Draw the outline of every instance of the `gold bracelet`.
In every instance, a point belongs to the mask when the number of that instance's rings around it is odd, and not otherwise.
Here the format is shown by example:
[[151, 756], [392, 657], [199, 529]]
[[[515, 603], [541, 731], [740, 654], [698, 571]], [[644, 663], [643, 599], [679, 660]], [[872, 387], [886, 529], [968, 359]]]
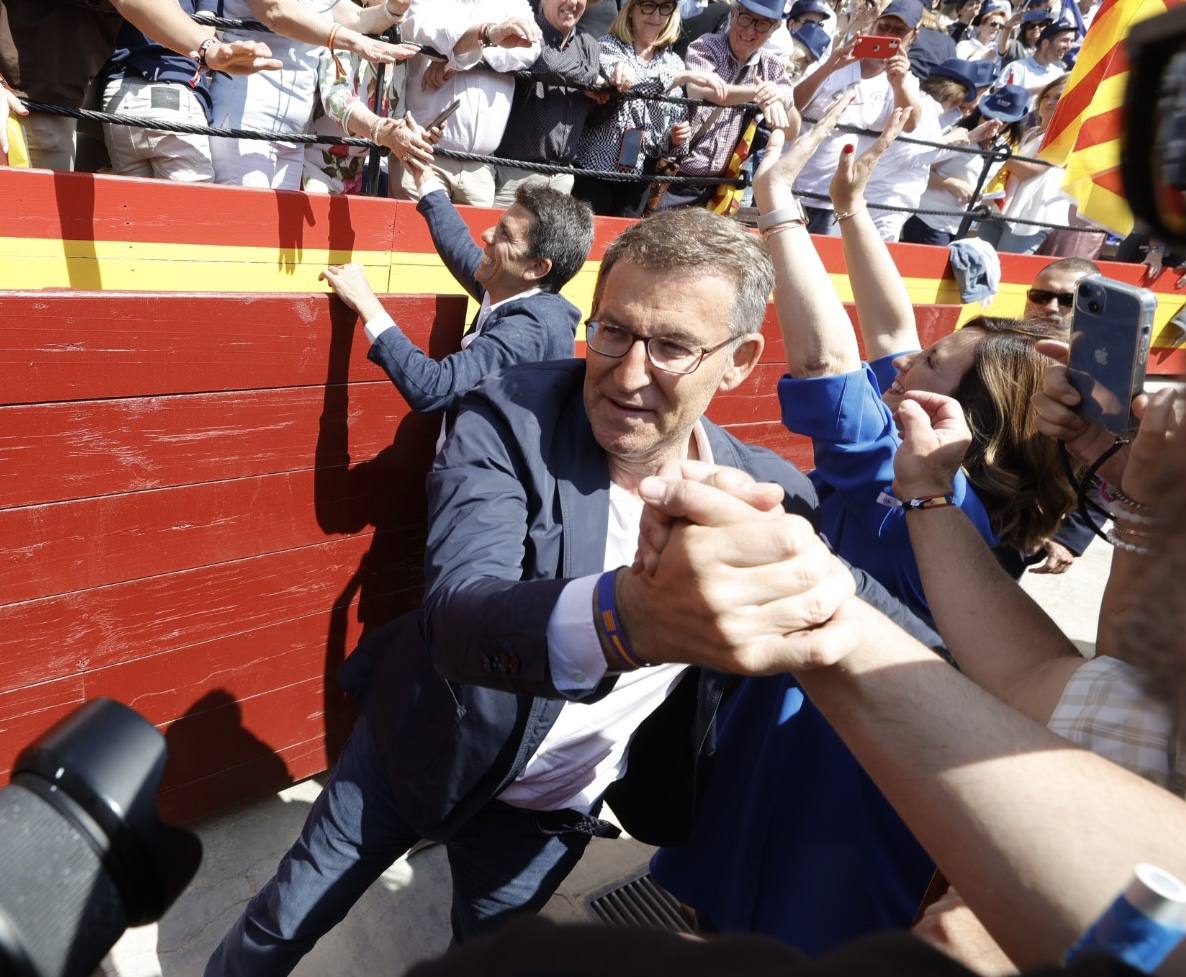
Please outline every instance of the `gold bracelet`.
[[863, 206], [859, 206], [850, 211], [835, 213], [835, 219], [837, 223], [851, 218], [865, 211], [867, 209]]

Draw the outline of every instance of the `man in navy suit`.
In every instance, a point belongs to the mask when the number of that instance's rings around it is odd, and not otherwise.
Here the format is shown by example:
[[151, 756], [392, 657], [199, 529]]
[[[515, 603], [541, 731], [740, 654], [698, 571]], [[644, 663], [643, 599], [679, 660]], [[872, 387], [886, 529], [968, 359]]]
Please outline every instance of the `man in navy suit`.
[[[588, 331], [588, 358], [512, 367], [467, 394], [428, 480], [427, 596], [424, 607], [369, 635], [347, 662], [343, 683], [365, 694], [365, 711], [297, 841], [215, 953], [206, 974], [286, 974], [392, 861], [422, 837], [445, 842], [453, 879], [454, 937], [465, 940], [518, 913], [540, 909], [579, 859], [591, 837], [617, 834], [599, 815], [603, 799], [633, 836], [657, 844], [684, 840], [713, 754], [715, 713], [729, 682], [717, 669], [765, 673], [789, 667], [816, 626], [855, 593], [905, 621], [904, 612], [877, 584], [841, 564], [814, 533], [819, 504], [806, 477], [771, 451], [744, 444], [703, 416], [714, 396], [737, 389], [758, 363], [763, 349], [762, 324], [773, 279], [769, 254], [738, 224], [699, 209], [664, 213], [627, 229], [603, 256]], [[647, 492], [667, 492], [658, 472], [727, 465], [735, 490], [764, 509], [755, 517], [672, 530], [656, 567], [633, 567]]]
[[418, 173], [421, 195], [416, 208], [424, 215], [437, 252], [458, 283], [482, 305], [473, 328], [463, 339], [460, 350], [438, 361], [431, 358], [411, 342], [378, 301], [358, 264], [328, 267], [322, 274], [341, 299], [361, 316], [371, 347], [367, 357], [383, 368], [414, 411], [447, 411], [450, 418], [462, 396], [485, 378], [514, 364], [572, 357], [580, 310], [558, 293], [585, 263], [593, 236], [592, 213], [586, 204], [543, 186], [527, 183], [516, 196], [515, 202], [483, 236], [485, 248], [478, 248], [443, 187], [427, 169]]

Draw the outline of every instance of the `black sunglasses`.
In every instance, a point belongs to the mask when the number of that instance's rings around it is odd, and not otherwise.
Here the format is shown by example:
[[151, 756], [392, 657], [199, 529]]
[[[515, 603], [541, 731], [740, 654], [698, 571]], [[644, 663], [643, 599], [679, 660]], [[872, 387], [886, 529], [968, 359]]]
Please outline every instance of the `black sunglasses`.
[[1047, 305], [1053, 299], [1057, 299], [1058, 304], [1061, 308], [1068, 309], [1073, 306], [1075, 299], [1075, 292], [1054, 292], [1037, 288], [1030, 288], [1027, 292], [1028, 299], [1036, 305]]

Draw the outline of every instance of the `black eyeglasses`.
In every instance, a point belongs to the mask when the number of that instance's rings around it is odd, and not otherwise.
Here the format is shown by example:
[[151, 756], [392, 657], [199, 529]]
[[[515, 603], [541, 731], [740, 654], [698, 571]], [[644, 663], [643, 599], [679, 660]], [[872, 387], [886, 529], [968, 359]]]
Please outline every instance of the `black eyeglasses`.
[[653, 0], [641, 0], [636, 5], [642, 14], [649, 16], [657, 12], [666, 17], [672, 16], [677, 7], [676, 2], [653, 2]]
[[707, 356], [725, 347], [735, 340], [731, 337], [716, 345], [708, 348], [696, 348], [662, 336], [642, 336], [621, 327], [591, 319], [586, 322], [588, 348], [599, 354], [612, 358], [622, 358], [632, 349], [635, 343], [642, 342], [649, 362], [659, 370], [678, 375], [685, 375], [694, 372]]
[[766, 34], [777, 25], [777, 21], [764, 18], [756, 17], [744, 11], [736, 11], [735, 16], [738, 24], [744, 28], [751, 29], [759, 34]]
[[1075, 299], [1075, 292], [1053, 292], [1048, 290], [1036, 288], [1030, 288], [1027, 292], [1027, 299], [1037, 305], [1048, 305], [1052, 299], [1056, 299], [1060, 308], [1068, 309], [1073, 306]]

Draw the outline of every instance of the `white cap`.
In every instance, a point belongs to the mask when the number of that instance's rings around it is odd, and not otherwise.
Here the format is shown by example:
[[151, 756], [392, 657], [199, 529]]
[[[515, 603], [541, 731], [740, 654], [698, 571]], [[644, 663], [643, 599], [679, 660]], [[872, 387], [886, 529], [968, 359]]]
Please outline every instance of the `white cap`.
[[1123, 895], [1129, 903], [1159, 924], [1179, 929], [1186, 928], [1186, 885], [1174, 875], [1152, 864], [1140, 863], [1134, 868], [1134, 878]]

